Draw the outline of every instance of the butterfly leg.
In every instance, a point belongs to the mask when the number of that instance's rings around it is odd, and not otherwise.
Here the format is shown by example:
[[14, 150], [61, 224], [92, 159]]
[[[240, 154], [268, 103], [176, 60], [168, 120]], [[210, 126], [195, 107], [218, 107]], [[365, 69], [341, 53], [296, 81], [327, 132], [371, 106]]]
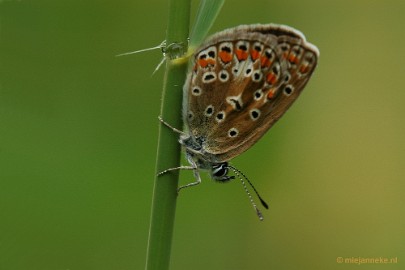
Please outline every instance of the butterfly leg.
[[198, 169], [197, 165], [193, 159], [192, 160], [191, 156], [188, 156], [188, 159], [192, 166], [188, 166], [193, 169], [194, 176], [196, 180], [196, 181], [179, 187], [177, 191], [179, 193], [181, 189], [197, 185], [201, 183], [201, 178]]
[[161, 123], [165, 125], [165, 126], [169, 128], [175, 132], [181, 134], [181, 135], [185, 135], [186, 134], [182, 131], [177, 129], [178, 128], [173, 127], [168, 123], [163, 120], [161, 116], [158, 117], [158, 118]]
[[194, 170], [195, 168], [191, 166], [180, 166], [178, 167], [170, 168], [165, 170], [158, 173], [157, 176], [160, 176], [171, 171], [180, 170]]
[[[194, 176], [196, 179], [196, 181], [183, 186], [180, 186], [177, 190], [177, 192], [184, 188], [197, 185], [201, 183], [201, 178], [198, 171], [196, 167], [190, 166], [178, 166], [180, 167], [170, 168], [165, 170], [158, 173], [157, 176], [158, 176], [162, 175], [171, 171], [178, 170], [193, 170], [194, 172]], [[195, 165], [195, 164], [196, 163], [192, 164]]]

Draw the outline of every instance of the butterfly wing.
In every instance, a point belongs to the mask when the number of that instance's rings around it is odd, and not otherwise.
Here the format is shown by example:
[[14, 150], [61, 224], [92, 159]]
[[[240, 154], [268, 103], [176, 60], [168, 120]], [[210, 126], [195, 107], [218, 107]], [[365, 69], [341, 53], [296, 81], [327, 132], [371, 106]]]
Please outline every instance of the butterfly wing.
[[184, 107], [183, 116], [190, 135], [202, 142], [202, 148], [208, 158], [215, 162], [227, 161], [238, 155], [249, 148], [263, 136], [266, 132], [285, 112], [299, 96], [309, 79], [316, 65], [319, 53], [316, 47], [306, 42], [304, 35], [288, 26], [264, 25], [241, 26], [220, 32], [212, 37], [196, 51], [194, 58], [193, 69], [190, 73], [184, 88]]

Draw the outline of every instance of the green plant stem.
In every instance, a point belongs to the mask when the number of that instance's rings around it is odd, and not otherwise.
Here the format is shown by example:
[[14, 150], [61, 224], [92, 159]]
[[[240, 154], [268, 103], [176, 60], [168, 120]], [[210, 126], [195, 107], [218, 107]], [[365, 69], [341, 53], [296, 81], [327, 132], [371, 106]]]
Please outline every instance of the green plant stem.
[[[149, 235], [146, 263], [146, 270], [162, 270], [169, 269], [171, 249], [177, 194], [178, 179], [179, 171], [173, 171], [156, 177], [155, 177]], [[181, 130], [182, 124], [182, 90], [187, 70], [187, 60], [179, 61], [177, 60], [173, 61], [167, 60], [162, 99], [161, 112], [162, 118], [171, 125]], [[181, 57], [182, 52], [187, 52], [187, 42], [189, 27], [190, 5], [190, 0], [169, 0], [169, 17], [166, 42], [167, 46], [166, 56], [170, 57], [174, 54]], [[180, 166], [180, 147], [177, 134], [164, 125], [160, 124], [156, 169], [157, 173], [169, 168], [174, 168]]]

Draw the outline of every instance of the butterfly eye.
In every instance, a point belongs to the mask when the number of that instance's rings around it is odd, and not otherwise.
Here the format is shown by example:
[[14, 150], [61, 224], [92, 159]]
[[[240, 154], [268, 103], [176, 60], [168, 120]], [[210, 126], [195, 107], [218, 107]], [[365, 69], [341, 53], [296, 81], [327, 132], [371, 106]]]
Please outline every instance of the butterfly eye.
[[222, 178], [222, 177], [227, 175], [228, 171], [227, 164], [225, 163], [224, 163], [217, 165], [213, 165], [212, 169], [212, 173], [214, 177], [218, 178]]
[[190, 110], [187, 115], [188, 120], [192, 120], [194, 117], [194, 115]]

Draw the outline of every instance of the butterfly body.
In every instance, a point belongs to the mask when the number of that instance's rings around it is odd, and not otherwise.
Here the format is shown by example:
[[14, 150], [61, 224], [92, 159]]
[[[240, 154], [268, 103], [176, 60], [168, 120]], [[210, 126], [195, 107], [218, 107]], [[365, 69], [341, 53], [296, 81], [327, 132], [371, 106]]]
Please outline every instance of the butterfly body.
[[244, 152], [257, 142], [276, 121], [281, 117], [297, 98], [304, 88], [316, 66], [319, 53], [317, 48], [306, 41], [304, 35], [298, 31], [290, 27], [271, 24], [259, 25], [240, 26], [223, 31], [214, 35], [198, 48], [194, 53], [189, 74], [183, 89], [183, 118], [186, 129], [180, 138], [180, 143], [185, 147], [187, 159], [194, 169], [197, 182], [201, 181], [198, 173], [198, 169], [208, 170], [214, 180], [225, 181], [234, 178], [227, 175], [229, 166], [228, 161]]

